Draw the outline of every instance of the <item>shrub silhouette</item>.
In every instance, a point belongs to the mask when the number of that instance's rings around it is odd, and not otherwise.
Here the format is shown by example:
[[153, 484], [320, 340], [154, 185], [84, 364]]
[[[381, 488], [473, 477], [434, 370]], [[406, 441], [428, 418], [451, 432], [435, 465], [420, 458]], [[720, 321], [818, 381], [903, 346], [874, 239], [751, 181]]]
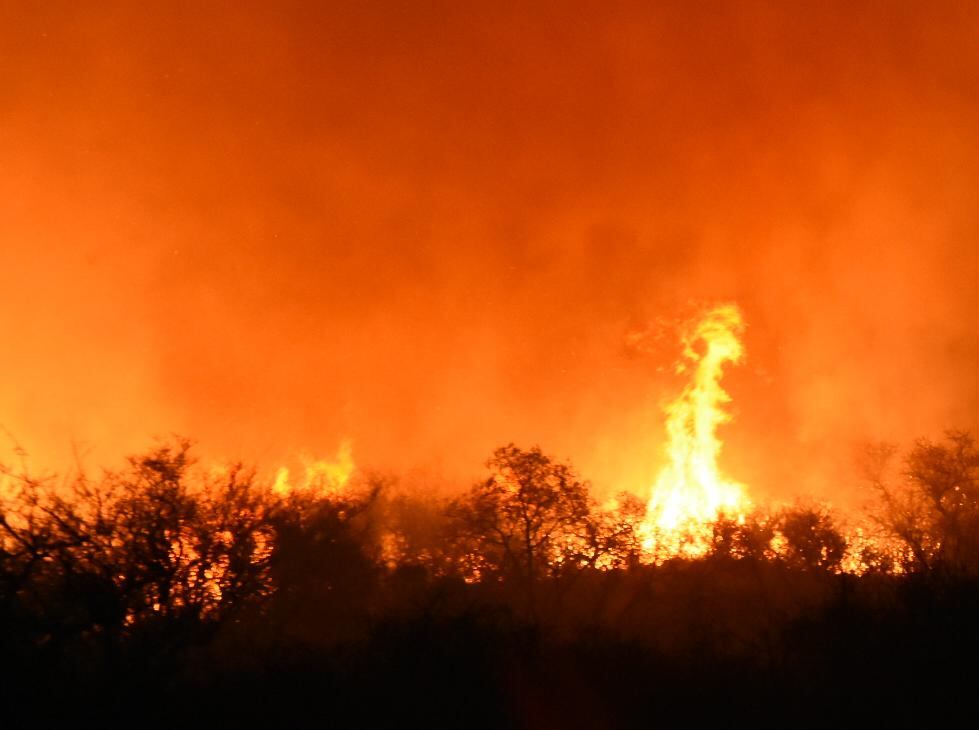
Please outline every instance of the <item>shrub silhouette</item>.
[[8, 470], [0, 508], [0, 648], [5, 658], [0, 693], [12, 725], [50, 721], [58, 708], [104, 725], [337, 723], [352, 712], [362, 726], [646, 726], [651, 722], [730, 722], [756, 717], [759, 710], [805, 713], [814, 722], [837, 721], [862, 708], [880, 722], [901, 704], [887, 704], [898, 692], [930, 704], [972, 685], [975, 671], [949, 669], [979, 649], [974, 617], [979, 609], [975, 446], [967, 434], [952, 434], [944, 443], [917, 442], [903, 462], [903, 482], [877, 478], [878, 521], [905, 560], [905, 573], [887, 570], [887, 543], [857, 553], [827, 510], [805, 506], [714, 522], [708, 555], [644, 564], [641, 543], [642, 502], [624, 495], [601, 509], [571, 466], [511, 444], [495, 451], [488, 464], [492, 474], [452, 501], [395, 490], [390, 480], [364, 479], [341, 494], [302, 493], [281, 497], [241, 466], [209, 474], [195, 465], [188, 442], [177, 441], [132, 458], [123, 470], [61, 484]]
[[791, 566], [806, 570], [824, 570], [835, 571], [839, 568], [846, 554], [847, 542], [843, 534], [836, 528], [832, 516], [824, 510], [814, 507], [797, 507], [782, 511], [776, 521], [778, 529], [785, 541], [782, 556]]

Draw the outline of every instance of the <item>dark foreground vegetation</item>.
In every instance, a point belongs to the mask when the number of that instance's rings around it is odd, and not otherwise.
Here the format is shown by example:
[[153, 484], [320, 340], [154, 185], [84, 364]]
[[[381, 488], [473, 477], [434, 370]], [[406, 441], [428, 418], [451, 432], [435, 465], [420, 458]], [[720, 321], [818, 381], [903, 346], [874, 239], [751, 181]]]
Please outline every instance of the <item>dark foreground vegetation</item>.
[[570, 467], [510, 445], [497, 451], [489, 463], [492, 476], [453, 501], [414, 498], [379, 480], [366, 480], [337, 497], [308, 491], [279, 497], [243, 468], [208, 477], [193, 470], [186, 444], [174, 444], [131, 460], [129, 469], [59, 487], [8, 471], [0, 527], [0, 697], [5, 727], [97, 724], [115, 727], [245, 726], [613, 728], [702, 725], [807, 726], [927, 722], [961, 710], [972, 713], [979, 649], [979, 454], [967, 434], [952, 434], [942, 443], [919, 442], [886, 477], [893, 450], [877, 449], [868, 461], [868, 491], [878, 495], [873, 534], [842, 531], [827, 510], [801, 506], [741, 521], [720, 519], [709, 531], [707, 553], [695, 559], [644, 557], [639, 530], [643, 505], [623, 496], [614, 509], [599, 510]]

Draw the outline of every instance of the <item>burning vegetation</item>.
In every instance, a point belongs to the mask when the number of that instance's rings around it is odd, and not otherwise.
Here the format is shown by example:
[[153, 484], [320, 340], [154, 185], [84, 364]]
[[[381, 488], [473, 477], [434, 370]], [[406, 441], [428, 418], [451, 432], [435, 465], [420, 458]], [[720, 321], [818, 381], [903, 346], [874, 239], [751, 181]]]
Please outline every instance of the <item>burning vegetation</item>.
[[[535, 448], [506, 445], [492, 453], [486, 478], [456, 497], [427, 497], [392, 480], [357, 471], [349, 440], [329, 460], [304, 459], [301, 479], [284, 467], [267, 478], [240, 465], [206, 469], [194, 463], [189, 442], [178, 441], [129, 460], [127, 468], [94, 478], [82, 473], [61, 483], [6, 467], [0, 511], [0, 597], [8, 703], [52, 694], [74, 709], [82, 697], [100, 697], [96, 714], [122, 723], [138, 706], [150, 725], [180, 718], [205, 695], [214, 717], [265, 715], [243, 701], [257, 684], [306, 712], [319, 686], [334, 693], [321, 715], [358, 710], [380, 725], [401, 714], [403, 707], [360, 706], [381, 691], [413, 703], [431, 681], [450, 688], [442, 719], [430, 704], [412, 705], [420, 722], [496, 726], [598, 712], [608, 726], [632, 726], [653, 703], [664, 718], [747, 712], [757, 701], [785, 711], [816, 689], [834, 712], [852, 700], [845, 689], [858, 679], [882, 693], [909, 681], [903, 665], [891, 665], [896, 637], [911, 643], [900, 651], [918, 662], [932, 655], [934, 637], [973, 637], [971, 612], [979, 606], [979, 450], [968, 433], [950, 433], [944, 442], [918, 441], [897, 466], [894, 447], [868, 447], [861, 466], [873, 507], [858, 520], [814, 503], [762, 507], [720, 470], [720, 426], [729, 420], [721, 371], [742, 358], [742, 317], [736, 306], [713, 307], [684, 330], [682, 371], [690, 381], [666, 408], [666, 462], [649, 495], [622, 494], [601, 504], [574, 469]], [[696, 683], [742, 689], [696, 711], [687, 707], [693, 672], [709, 674]], [[635, 697], [609, 676], [659, 677], [647, 693]], [[587, 680], [588, 693], [558, 702], [546, 698], [578, 686]], [[555, 675], [537, 675], [531, 668], [538, 661], [559, 662]], [[460, 679], [475, 672], [487, 686], [478, 690]], [[875, 652], [872, 680], [866, 674], [867, 651]], [[919, 625], [936, 610], [943, 617], [935, 624]], [[292, 687], [292, 675], [312, 684]]]
[[706, 527], [723, 515], [742, 520], [749, 505], [743, 486], [727, 479], [720, 473], [718, 459], [722, 444], [716, 432], [718, 426], [730, 419], [723, 407], [731, 399], [720, 385], [724, 364], [740, 362], [744, 349], [738, 336], [744, 324], [739, 309], [732, 304], [714, 308], [690, 327], [684, 338], [684, 361], [679, 367], [680, 372], [692, 369], [691, 381], [676, 400], [667, 407], [667, 452], [669, 460], [654, 485], [647, 509], [646, 528], [646, 548], [654, 552], [663, 547], [670, 553], [685, 552], [692, 555], [701, 554], [707, 549]]
[[961, 710], [979, 681], [979, 336], [979, 142], [979, 3], [960, 0], [624, 2], [218, 2], [0, 2], [0, 726], [6, 727], [278, 727], [595, 729], [743, 725], [940, 726], [942, 710]]

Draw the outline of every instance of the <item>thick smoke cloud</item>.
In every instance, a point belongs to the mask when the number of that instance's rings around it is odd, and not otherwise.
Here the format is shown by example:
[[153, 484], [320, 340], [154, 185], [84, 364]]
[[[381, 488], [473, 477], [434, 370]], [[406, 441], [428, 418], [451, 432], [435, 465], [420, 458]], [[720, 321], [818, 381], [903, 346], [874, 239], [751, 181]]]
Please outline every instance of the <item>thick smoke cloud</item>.
[[[496, 3], [233, 3], [8, 4], [0, 13], [0, 211], [0, 282], [3, 349], [0, 420], [40, 462], [59, 463], [75, 441], [98, 458], [143, 447], [152, 434], [188, 433], [215, 457], [269, 462], [299, 450], [331, 454], [342, 437], [352, 437], [359, 464], [468, 477], [501, 442], [535, 443], [574, 462], [604, 490], [649, 484], [661, 459], [661, 404], [681, 384], [670, 368], [678, 353], [661, 325], [703, 304], [734, 299], [746, 314], [748, 363], [727, 378], [738, 420], [724, 432], [726, 470], [764, 495], [806, 492], [848, 500], [850, 449], [862, 438], [904, 439], [977, 423], [979, 224], [974, 190], [979, 189], [979, 13], [968, 4], [824, 3], [806, 10], [786, 3], [561, 3], [533, 9]], [[640, 348], [628, 346], [630, 332], [659, 331]]]

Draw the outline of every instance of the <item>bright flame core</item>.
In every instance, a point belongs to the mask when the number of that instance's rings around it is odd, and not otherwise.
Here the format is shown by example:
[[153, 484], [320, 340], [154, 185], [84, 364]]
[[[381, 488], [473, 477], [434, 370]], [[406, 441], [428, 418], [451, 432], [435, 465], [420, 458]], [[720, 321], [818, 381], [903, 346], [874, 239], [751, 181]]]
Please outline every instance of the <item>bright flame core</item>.
[[684, 360], [678, 367], [678, 373], [694, 368], [691, 380], [678, 397], [666, 407], [669, 462], [659, 474], [649, 500], [644, 530], [646, 535], [644, 546], [650, 553], [665, 549], [670, 554], [698, 555], [706, 551], [707, 526], [721, 515], [741, 519], [750, 505], [741, 484], [724, 478], [720, 473], [717, 463], [722, 444], [716, 435], [716, 427], [732, 419], [723, 406], [731, 400], [720, 384], [725, 363], [739, 363], [743, 356], [743, 348], [739, 335], [745, 327], [740, 311], [733, 303], [711, 309], [683, 336]]

